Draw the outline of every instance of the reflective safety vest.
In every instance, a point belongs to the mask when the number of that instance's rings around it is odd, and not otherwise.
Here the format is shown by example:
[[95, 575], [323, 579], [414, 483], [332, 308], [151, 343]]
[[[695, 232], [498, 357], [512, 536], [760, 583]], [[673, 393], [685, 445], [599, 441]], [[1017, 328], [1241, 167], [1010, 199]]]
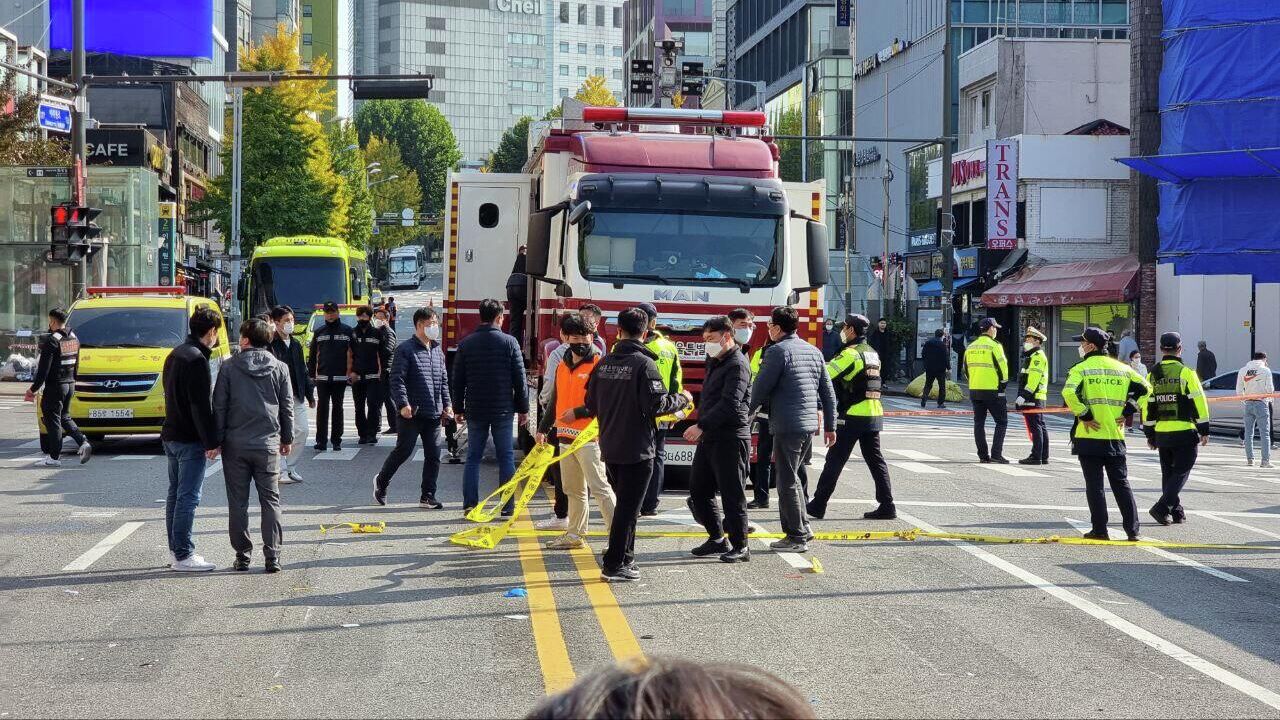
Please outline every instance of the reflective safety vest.
[[[1077, 420], [1071, 435], [1076, 440], [1090, 440], [1124, 444], [1123, 428], [1119, 424], [1130, 395], [1131, 387], [1140, 387], [1141, 391], [1135, 393], [1135, 400], [1150, 392], [1146, 380], [1131, 367], [1096, 351], [1071, 368], [1062, 392], [1063, 398]], [[1096, 421], [1099, 426], [1096, 430], [1090, 429], [1085, 421]], [[1145, 403], [1138, 403], [1139, 408], [1145, 408]]]
[[683, 374], [677, 345], [656, 330], [651, 332], [651, 338], [645, 346], [657, 356], [656, 363], [660, 374], [666, 384], [668, 392], [677, 393], [683, 391]]
[[1045, 353], [1042, 348], [1037, 348], [1027, 357], [1027, 361], [1021, 372], [1022, 378], [1022, 390], [1034, 400], [1047, 402], [1048, 390], [1049, 364]]
[[592, 422], [592, 418], [575, 419], [567, 423], [560, 419], [566, 411], [584, 406], [588, 377], [602, 358], [597, 354], [570, 369], [567, 355], [557, 366], [555, 380], [555, 394], [556, 402], [555, 411], [557, 437], [571, 442]]
[[856, 344], [848, 344], [825, 366], [835, 386], [837, 397], [837, 407], [841, 414], [853, 417], [879, 418], [883, 415], [881, 396], [881, 362], [877, 353], [870, 347], [865, 338], [860, 338]]
[[753, 382], [754, 381], [759, 372], [763, 354], [765, 348], [762, 347], [755, 350], [750, 357], [749, 369], [750, 367], [750, 376]]
[[973, 341], [965, 351], [965, 362], [968, 373], [970, 390], [998, 390], [1008, 379], [1008, 365], [1003, 346], [991, 337], [983, 335]]
[[1197, 425], [1207, 424], [1209, 418], [1209, 411], [1201, 382], [1195, 371], [1184, 365], [1177, 357], [1167, 357], [1150, 372], [1148, 379], [1153, 391], [1146, 401], [1144, 427], [1152, 429], [1157, 433], [1171, 433], [1197, 430]]

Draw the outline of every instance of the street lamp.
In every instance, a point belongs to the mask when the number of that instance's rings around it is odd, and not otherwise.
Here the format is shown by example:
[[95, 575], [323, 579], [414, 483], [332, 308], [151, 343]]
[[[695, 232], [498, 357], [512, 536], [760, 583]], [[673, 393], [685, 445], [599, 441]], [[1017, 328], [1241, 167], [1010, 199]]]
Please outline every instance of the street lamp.
[[395, 180], [400, 177], [397, 175], [391, 175], [391, 176], [369, 183], [370, 188], [377, 185]]

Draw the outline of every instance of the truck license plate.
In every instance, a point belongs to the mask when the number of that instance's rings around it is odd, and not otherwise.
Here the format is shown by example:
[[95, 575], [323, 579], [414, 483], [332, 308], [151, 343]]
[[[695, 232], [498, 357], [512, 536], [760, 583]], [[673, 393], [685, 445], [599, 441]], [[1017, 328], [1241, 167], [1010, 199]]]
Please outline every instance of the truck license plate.
[[108, 409], [89, 409], [89, 419], [131, 419], [135, 416], [133, 409], [119, 409], [112, 408]]
[[669, 444], [664, 447], [664, 462], [666, 465], [681, 466], [688, 466], [692, 464], [695, 451], [695, 446], [689, 445], [671, 445]]

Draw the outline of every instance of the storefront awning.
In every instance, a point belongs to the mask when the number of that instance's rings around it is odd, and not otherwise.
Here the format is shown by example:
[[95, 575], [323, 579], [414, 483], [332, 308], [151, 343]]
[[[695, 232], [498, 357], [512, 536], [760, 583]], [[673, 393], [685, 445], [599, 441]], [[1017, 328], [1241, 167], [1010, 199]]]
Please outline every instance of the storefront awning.
[[[942, 286], [940, 280], [931, 280], [918, 285], [918, 295], [924, 297], [937, 296], [941, 296]], [[979, 280], [977, 277], [953, 278], [953, 293]]]
[[1134, 255], [1122, 258], [1072, 263], [1054, 264], [1026, 268], [982, 294], [982, 304], [987, 307], [1026, 306], [1054, 306], [1128, 302], [1137, 296], [1139, 263]]

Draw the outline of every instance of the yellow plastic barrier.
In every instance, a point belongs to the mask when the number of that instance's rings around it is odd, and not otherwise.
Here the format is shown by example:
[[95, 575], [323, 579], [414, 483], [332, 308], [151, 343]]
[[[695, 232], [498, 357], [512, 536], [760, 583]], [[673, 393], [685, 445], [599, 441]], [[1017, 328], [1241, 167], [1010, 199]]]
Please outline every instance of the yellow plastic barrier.
[[321, 525], [320, 529], [322, 533], [327, 533], [329, 530], [344, 527], [350, 528], [352, 534], [375, 533], [382, 533], [386, 526], [385, 522], [380, 521], [372, 523], [368, 523], [346, 522], [329, 525]]

